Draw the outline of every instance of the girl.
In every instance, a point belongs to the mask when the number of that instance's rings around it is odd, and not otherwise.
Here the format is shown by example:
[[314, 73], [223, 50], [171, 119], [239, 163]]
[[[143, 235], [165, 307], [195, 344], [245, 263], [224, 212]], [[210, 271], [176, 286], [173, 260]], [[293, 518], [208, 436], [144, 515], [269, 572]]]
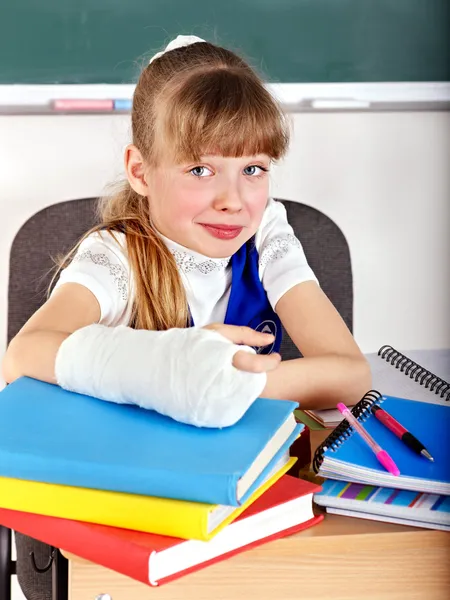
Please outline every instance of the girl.
[[[301, 401], [302, 408], [334, 406], [338, 401], [355, 402], [370, 386], [368, 368], [348, 329], [319, 287], [280, 203], [267, 199], [270, 162], [286, 154], [289, 132], [281, 111], [252, 70], [233, 53], [193, 37], [179, 36], [143, 70], [135, 91], [132, 114], [133, 143], [125, 151], [126, 185], [102, 205], [102, 224], [84, 237], [68, 267], [63, 271], [48, 301], [36, 312], [10, 344], [3, 362], [4, 379], [9, 382], [24, 374], [114, 402], [135, 402], [195, 425], [224, 426], [234, 423], [258, 395]], [[281, 322], [305, 358], [281, 362], [277, 352], [281, 339]]]
[[[345, 325], [321, 289], [287, 220], [283, 205], [268, 198], [268, 173], [272, 162], [284, 156], [288, 146], [288, 128], [282, 112], [250, 67], [233, 53], [194, 37], [179, 37], [144, 68], [135, 90], [132, 113], [132, 142], [125, 150], [126, 183], [117, 193], [102, 203], [101, 224], [86, 235], [67, 261], [49, 299], [29, 320], [9, 346], [2, 365], [6, 382], [26, 375], [113, 402], [134, 402], [195, 426], [222, 427], [234, 424], [258, 396], [300, 401], [303, 408], [325, 408], [341, 401], [352, 404], [370, 388], [369, 368]], [[281, 322], [305, 358], [280, 362]]]

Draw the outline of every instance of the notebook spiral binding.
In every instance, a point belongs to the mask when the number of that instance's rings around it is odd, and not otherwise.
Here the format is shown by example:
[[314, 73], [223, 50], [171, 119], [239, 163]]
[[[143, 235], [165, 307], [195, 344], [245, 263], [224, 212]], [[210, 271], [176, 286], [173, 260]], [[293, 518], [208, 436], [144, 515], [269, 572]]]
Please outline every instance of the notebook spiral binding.
[[[323, 461], [323, 452], [328, 449], [335, 450], [352, 434], [353, 429], [346, 419], [343, 420], [332, 432], [318, 447], [314, 455], [312, 466], [315, 473], [317, 474]], [[352, 414], [362, 423], [370, 416], [370, 409], [373, 405], [382, 403], [382, 394], [376, 390], [369, 390], [364, 396], [351, 410]]]
[[447, 401], [450, 401], [450, 384], [407, 357], [389, 345], [384, 345], [379, 349], [378, 354], [384, 360], [389, 363], [419, 384]]

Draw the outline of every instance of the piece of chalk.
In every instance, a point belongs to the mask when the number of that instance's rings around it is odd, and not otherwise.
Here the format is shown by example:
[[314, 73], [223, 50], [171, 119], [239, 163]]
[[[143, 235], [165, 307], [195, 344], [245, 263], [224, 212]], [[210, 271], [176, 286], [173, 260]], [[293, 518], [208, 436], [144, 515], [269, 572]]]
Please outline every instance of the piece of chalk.
[[113, 100], [103, 99], [57, 99], [52, 101], [52, 106], [54, 110], [59, 111], [110, 111], [114, 110], [114, 104]]
[[132, 100], [130, 99], [118, 99], [114, 100], [114, 110], [121, 111], [131, 111], [132, 105]]

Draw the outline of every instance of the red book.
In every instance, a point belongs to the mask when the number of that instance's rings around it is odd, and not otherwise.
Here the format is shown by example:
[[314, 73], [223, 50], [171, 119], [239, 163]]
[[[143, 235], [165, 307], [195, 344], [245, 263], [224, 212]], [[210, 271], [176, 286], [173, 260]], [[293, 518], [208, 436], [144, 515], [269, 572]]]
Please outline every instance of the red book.
[[153, 586], [168, 582], [263, 543], [298, 532], [319, 522], [323, 517], [315, 517], [312, 508], [312, 496], [320, 487], [305, 481], [285, 475], [233, 522], [209, 541], [188, 540], [39, 515], [4, 509], [0, 509], [0, 524], [140, 581]]

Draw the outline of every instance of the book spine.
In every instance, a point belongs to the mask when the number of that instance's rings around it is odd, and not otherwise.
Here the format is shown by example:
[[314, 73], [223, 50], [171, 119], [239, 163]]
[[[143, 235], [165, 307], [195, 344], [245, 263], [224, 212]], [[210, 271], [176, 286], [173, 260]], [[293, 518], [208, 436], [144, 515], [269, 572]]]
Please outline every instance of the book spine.
[[35, 515], [2, 509], [0, 509], [0, 523], [5, 526], [55, 547], [105, 567], [116, 571], [146, 584], [149, 584], [148, 569], [150, 551], [137, 544], [132, 543], [117, 536], [105, 535], [100, 528], [86, 527], [76, 521], [52, 519], [35, 518]]
[[0, 477], [0, 506], [3, 508], [49, 516], [69, 519], [176, 537], [203, 540], [208, 539], [207, 524], [209, 509], [206, 505], [147, 496], [110, 492], [85, 488], [80, 488]]
[[44, 456], [25, 454], [11, 454], [0, 450], [0, 474], [4, 477], [30, 481], [43, 482], [67, 486], [165, 498], [201, 503], [239, 506], [236, 495], [237, 483], [239, 478], [237, 474], [226, 474], [216, 473], [196, 474], [179, 471], [173, 472], [150, 471], [139, 467], [123, 469], [117, 469], [107, 464], [70, 461], [54, 456], [50, 462]]

